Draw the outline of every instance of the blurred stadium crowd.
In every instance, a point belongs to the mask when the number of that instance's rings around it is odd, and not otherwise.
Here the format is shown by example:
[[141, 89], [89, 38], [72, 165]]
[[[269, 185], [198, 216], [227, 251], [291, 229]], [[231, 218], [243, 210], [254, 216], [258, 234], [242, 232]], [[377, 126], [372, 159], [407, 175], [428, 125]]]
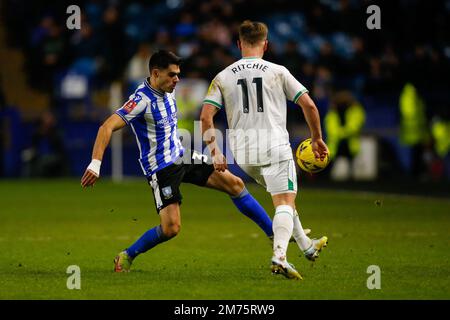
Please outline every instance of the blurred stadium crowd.
[[[217, 0], [205, 1], [183, 0], [148, 1], [95, 0], [77, 1], [82, 13], [80, 30], [67, 30], [66, 25], [68, 2], [6, 0], [3, 4], [2, 17], [6, 26], [8, 45], [22, 50], [26, 60], [25, 71], [29, 86], [51, 95], [49, 110], [55, 115], [41, 118], [41, 124], [57, 125], [68, 131], [73, 120], [68, 109], [72, 100], [85, 104], [85, 121], [93, 121], [87, 113], [95, 107], [92, 96], [95, 91], [108, 90], [113, 83], [121, 83], [125, 97], [139, 81], [147, 76], [147, 62], [152, 52], [162, 47], [171, 50], [183, 58], [182, 79], [194, 79], [207, 84], [219, 71], [240, 57], [236, 43], [238, 26], [245, 19], [265, 21], [269, 28], [269, 48], [264, 59], [285, 65], [310, 91], [322, 115], [325, 133], [330, 135], [334, 132], [351, 131], [353, 136], [372, 135], [379, 139], [380, 153], [391, 155], [380, 159], [380, 164], [389, 163], [386, 171], [410, 173], [419, 176], [431, 176], [437, 179], [450, 179], [449, 149], [450, 121], [450, 1], [425, 1], [419, 0], [397, 1], [310, 0], [300, 1], [278, 0]], [[361, 148], [352, 144], [350, 135], [337, 140], [335, 154], [354, 158]], [[366, 27], [367, 7], [375, 3], [381, 7], [381, 30], [370, 30]], [[298, 130], [298, 118], [302, 118], [301, 110], [290, 105], [288, 116], [290, 129], [300, 135], [290, 134], [299, 140], [303, 130]], [[93, 134], [86, 136], [85, 152], [88, 159]], [[63, 173], [78, 174], [85, 161], [78, 168], [75, 164]], [[71, 134], [63, 133], [59, 145], [67, 145]], [[77, 130], [87, 132], [90, 126], [77, 122]], [[101, 113], [94, 120], [94, 128], [106, 115]], [[30, 132], [39, 132], [38, 126], [33, 124], [28, 127]], [[33, 133], [22, 148], [31, 147]], [[194, 104], [193, 108], [199, 110], [201, 104]], [[348, 140], [344, 147], [340, 140]], [[334, 122], [333, 110], [337, 116]]]

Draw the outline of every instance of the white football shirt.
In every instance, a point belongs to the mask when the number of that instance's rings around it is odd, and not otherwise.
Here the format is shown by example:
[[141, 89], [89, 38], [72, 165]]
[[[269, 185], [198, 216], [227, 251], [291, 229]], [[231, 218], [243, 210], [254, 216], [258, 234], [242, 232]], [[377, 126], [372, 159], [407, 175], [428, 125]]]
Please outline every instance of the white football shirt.
[[286, 128], [287, 106], [287, 99], [296, 103], [301, 95], [309, 91], [283, 66], [266, 61], [261, 58], [255, 58], [245, 57], [229, 66], [219, 73], [210, 84], [204, 103], [212, 104], [218, 108], [225, 108], [229, 128], [228, 133], [229, 143], [235, 159], [238, 164], [255, 165], [262, 165], [292, 159], [292, 153], [289, 141], [289, 135]]

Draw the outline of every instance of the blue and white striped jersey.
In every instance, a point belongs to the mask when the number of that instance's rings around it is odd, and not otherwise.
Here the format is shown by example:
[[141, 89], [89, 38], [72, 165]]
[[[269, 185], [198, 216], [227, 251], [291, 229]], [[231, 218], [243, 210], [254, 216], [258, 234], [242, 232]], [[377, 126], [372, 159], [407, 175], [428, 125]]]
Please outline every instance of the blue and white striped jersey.
[[135, 135], [140, 154], [139, 162], [145, 175], [149, 176], [173, 163], [183, 155], [184, 150], [178, 137], [177, 132], [177, 110], [175, 98], [173, 93], [163, 93], [158, 91], [151, 87], [147, 80], [142, 83], [130, 97], [128, 101], [119, 109], [116, 112], [126, 123], [130, 125]]

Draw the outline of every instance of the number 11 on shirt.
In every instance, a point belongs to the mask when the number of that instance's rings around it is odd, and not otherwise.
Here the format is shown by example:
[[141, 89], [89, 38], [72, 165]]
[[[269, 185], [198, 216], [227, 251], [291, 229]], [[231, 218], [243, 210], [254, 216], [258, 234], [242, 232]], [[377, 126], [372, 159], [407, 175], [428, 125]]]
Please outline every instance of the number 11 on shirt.
[[[252, 83], [256, 83], [257, 103], [257, 111], [260, 112], [264, 112], [263, 101], [262, 82], [264, 80], [260, 77], [254, 77]], [[241, 85], [242, 93], [243, 113], [249, 113], [249, 104], [248, 91], [247, 80], [245, 79], [238, 79], [237, 84], [237, 85]]]

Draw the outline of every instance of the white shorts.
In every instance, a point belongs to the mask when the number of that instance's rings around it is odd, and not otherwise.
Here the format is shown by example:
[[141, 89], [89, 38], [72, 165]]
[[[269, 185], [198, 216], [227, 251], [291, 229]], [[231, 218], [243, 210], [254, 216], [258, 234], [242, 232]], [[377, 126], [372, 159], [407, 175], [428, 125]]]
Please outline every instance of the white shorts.
[[284, 193], [297, 193], [297, 177], [295, 165], [293, 158], [276, 163], [258, 166], [242, 165], [240, 167], [259, 184], [265, 187], [268, 192], [273, 195]]

